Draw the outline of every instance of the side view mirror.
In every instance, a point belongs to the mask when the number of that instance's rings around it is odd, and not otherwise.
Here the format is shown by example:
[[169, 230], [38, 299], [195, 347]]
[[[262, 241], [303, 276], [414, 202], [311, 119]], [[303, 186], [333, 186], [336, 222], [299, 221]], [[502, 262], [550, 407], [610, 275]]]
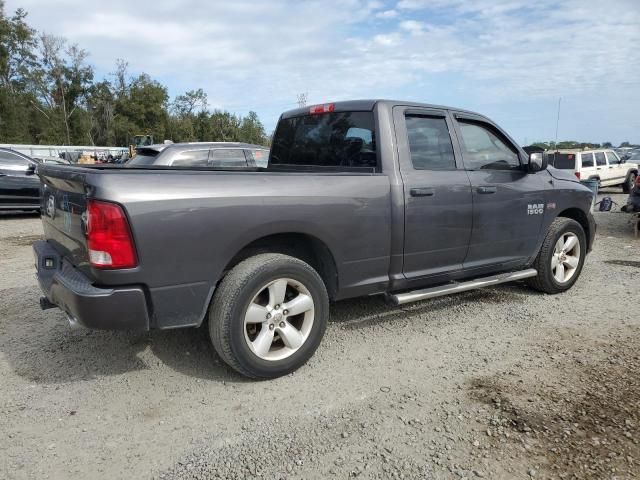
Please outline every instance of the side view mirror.
[[32, 163], [30, 163], [27, 168], [26, 172], [24, 173], [27, 175], [34, 175], [36, 171], [36, 165]]
[[539, 152], [534, 152], [529, 155], [528, 170], [529, 173], [533, 173], [541, 171], [546, 170], [548, 166], [548, 159], [543, 153]]

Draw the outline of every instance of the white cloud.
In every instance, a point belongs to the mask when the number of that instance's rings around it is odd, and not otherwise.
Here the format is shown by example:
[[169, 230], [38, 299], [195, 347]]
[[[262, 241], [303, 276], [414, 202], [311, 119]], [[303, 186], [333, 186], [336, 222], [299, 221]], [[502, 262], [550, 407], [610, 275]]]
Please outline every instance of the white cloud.
[[379, 34], [374, 37], [373, 40], [376, 44], [383, 46], [392, 46], [400, 44], [401, 38], [399, 34]]
[[398, 12], [396, 10], [390, 9], [392, 10], [387, 10], [376, 13], [376, 17], [378, 18], [385, 19], [390, 19], [394, 18], [398, 16]]
[[412, 20], [408, 20], [402, 21], [399, 25], [401, 29], [409, 32], [415, 35], [421, 33], [425, 27], [425, 23]]

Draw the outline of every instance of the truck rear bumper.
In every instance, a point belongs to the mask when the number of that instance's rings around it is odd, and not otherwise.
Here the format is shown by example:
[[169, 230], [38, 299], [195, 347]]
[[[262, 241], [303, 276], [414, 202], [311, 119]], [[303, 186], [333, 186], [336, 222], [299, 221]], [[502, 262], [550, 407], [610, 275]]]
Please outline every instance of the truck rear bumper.
[[88, 278], [67, 261], [45, 240], [34, 242], [33, 249], [35, 257], [38, 282], [48, 301], [57, 306], [67, 314], [71, 323], [93, 329], [116, 330], [149, 330], [149, 316], [144, 292], [141, 287], [99, 288], [93, 286]]

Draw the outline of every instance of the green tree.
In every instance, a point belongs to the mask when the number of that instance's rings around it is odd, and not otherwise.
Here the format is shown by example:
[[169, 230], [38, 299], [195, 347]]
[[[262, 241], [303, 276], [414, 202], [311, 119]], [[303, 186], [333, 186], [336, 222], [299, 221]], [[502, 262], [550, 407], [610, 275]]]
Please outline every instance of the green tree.
[[39, 39], [38, 46], [39, 50], [38, 63], [31, 76], [40, 104], [33, 106], [47, 119], [48, 128], [43, 134], [44, 140], [53, 143], [61, 143], [69, 145], [76, 143], [87, 143], [88, 138], [86, 134], [90, 125], [86, 111], [86, 100], [93, 78], [93, 68], [86, 64], [87, 52], [76, 45], [68, 46], [64, 38], [46, 34], [42, 34]]
[[266, 136], [263, 124], [260, 121], [256, 112], [250, 110], [249, 114], [242, 119], [240, 127], [240, 137], [241, 141], [254, 144], [263, 145], [266, 143]]
[[209, 132], [208, 141], [235, 142], [240, 141], [240, 131], [241, 119], [237, 116], [226, 111], [214, 110], [214, 112], [210, 115], [209, 120], [210, 127]]
[[158, 142], [165, 138], [168, 116], [168, 94], [166, 88], [146, 74], [141, 74], [130, 83], [125, 94], [117, 98], [115, 106], [117, 141], [122, 145], [130, 144], [132, 135], [145, 134], [151, 134]]
[[19, 8], [12, 17], [8, 18], [4, 12], [4, 2], [0, 1], [0, 141], [10, 143], [27, 142], [31, 140], [30, 129], [33, 125], [30, 119], [31, 104], [35, 99], [30, 90], [28, 80], [31, 69], [35, 67], [36, 59], [34, 52], [37, 42], [35, 30], [29, 27], [25, 20], [27, 13]]

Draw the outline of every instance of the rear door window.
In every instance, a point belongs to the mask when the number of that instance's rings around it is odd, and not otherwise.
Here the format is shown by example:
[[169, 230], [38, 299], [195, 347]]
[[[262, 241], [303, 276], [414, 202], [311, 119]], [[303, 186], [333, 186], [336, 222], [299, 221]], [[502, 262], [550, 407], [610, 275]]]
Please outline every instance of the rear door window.
[[445, 118], [410, 115], [406, 115], [405, 120], [412, 163], [415, 170], [451, 170], [456, 168], [454, 154], [451, 140]]
[[314, 115], [304, 115], [280, 120], [275, 133], [270, 155], [270, 165], [287, 165], [349, 168], [350, 167], [377, 167], [376, 136], [373, 112], [332, 112]]
[[210, 153], [209, 162], [209, 166], [216, 167], [247, 167], [247, 161], [243, 149], [237, 148], [235, 149], [212, 149]]
[[594, 167], [594, 157], [593, 153], [582, 153], [581, 155], [582, 167], [585, 168], [589, 168]]
[[606, 166], [606, 160], [604, 152], [596, 152], [595, 155], [596, 165], [599, 166]]
[[187, 166], [196, 167], [206, 167], [207, 165], [209, 153], [209, 149], [199, 149], [197, 150], [190, 150], [184, 151], [177, 153], [173, 160], [171, 162], [171, 166], [178, 166], [183, 167]]

